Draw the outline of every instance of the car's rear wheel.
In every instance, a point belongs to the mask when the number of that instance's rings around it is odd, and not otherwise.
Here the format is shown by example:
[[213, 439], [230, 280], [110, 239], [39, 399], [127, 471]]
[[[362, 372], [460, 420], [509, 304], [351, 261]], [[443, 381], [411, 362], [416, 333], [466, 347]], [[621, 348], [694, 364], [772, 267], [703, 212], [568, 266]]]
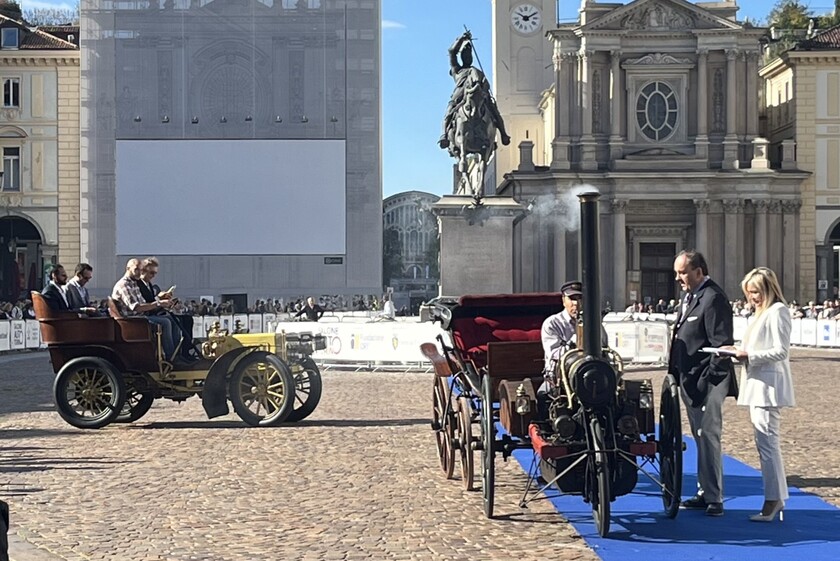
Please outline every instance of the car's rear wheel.
[[126, 397], [125, 402], [121, 411], [114, 421], [117, 423], [130, 423], [138, 420], [144, 416], [150, 409], [154, 401], [154, 393], [150, 391], [138, 391], [134, 386], [129, 386], [126, 391]]
[[59, 414], [65, 421], [75, 427], [85, 429], [95, 429], [103, 427], [115, 420], [122, 410], [126, 397], [125, 384], [121, 374], [109, 361], [96, 357], [80, 357], [67, 362], [60, 370], [55, 379], [53, 387], [54, 400]]

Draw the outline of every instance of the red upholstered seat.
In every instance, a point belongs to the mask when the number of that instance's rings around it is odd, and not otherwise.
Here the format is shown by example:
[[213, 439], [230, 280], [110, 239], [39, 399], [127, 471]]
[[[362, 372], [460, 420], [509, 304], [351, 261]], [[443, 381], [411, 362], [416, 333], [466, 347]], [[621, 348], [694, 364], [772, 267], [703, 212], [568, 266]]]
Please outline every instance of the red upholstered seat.
[[501, 315], [492, 318], [483, 316], [459, 318], [454, 320], [452, 332], [455, 344], [478, 368], [485, 366], [486, 362], [487, 342], [535, 341], [541, 341], [541, 327], [545, 318], [541, 316], [515, 316]]

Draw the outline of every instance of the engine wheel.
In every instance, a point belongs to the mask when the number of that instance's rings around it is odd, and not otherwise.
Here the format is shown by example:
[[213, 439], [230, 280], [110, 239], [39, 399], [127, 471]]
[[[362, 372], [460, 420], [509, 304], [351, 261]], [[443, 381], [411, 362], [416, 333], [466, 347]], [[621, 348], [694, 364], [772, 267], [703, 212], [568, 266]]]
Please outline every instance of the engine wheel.
[[472, 447], [473, 436], [472, 429], [472, 406], [469, 398], [463, 396], [458, 398], [458, 419], [461, 467], [462, 475], [462, 482], [465, 490], [470, 491], [475, 490], [475, 486], [474, 451]]
[[433, 414], [432, 427], [435, 432], [437, 451], [441, 468], [448, 480], [453, 478], [455, 462], [455, 451], [453, 445], [453, 440], [455, 435], [454, 418], [451, 406], [447, 408], [448, 398], [448, 386], [445, 378], [435, 376], [433, 391]]
[[235, 411], [243, 421], [252, 426], [275, 426], [286, 420], [294, 405], [295, 383], [289, 367], [278, 356], [262, 351], [257, 351], [249, 354], [239, 362], [230, 378], [228, 389], [230, 399]]
[[674, 377], [670, 374], [665, 377], [662, 388], [660, 404], [658, 452], [660, 468], [660, 476], [663, 487], [662, 499], [665, 513], [668, 518], [674, 518], [678, 515], [680, 505], [683, 470], [683, 448], [680, 407], [678, 386]]
[[155, 397], [153, 392], [141, 392], [132, 386], [129, 386], [126, 390], [126, 398], [122, 409], [114, 421], [116, 423], [130, 423], [139, 420], [148, 412], [152, 405]]
[[109, 361], [95, 357], [82, 357], [71, 360], [64, 365], [56, 376], [53, 387], [54, 399], [59, 415], [72, 426], [84, 429], [95, 429], [103, 427], [115, 420], [122, 410], [126, 397], [125, 383], [119, 371]]
[[481, 452], [482, 472], [482, 486], [484, 510], [486, 518], [493, 518], [494, 503], [495, 481], [494, 447], [495, 439], [495, 422], [493, 416], [492, 387], [490, 377], [486, 375], [482, 378], [481, 431], [482, 448]]
[[310, 415], [316, 408], [321, 398], [322, 390], [322, 380], [320, 372], [315, 362], [311, 358], [307, 357], [301, 361], [299, 365], [302, 369], [293, 374], [295, 385], [295, 392], [293, 409], [286, 420], [292, 422], [301, 421]]
[[610, 524], [610, 504], [611, 490], [610, 485], [611, 477], [608, 454], [601, 452], [605, 449], [605, 435], [597, 418], [593, 418], [590, 423], [593, 451], [591, 451], [587, 466], [587, 483], [589, 498], [596, 527], [600, 536], [605, 538], [609, 532]]

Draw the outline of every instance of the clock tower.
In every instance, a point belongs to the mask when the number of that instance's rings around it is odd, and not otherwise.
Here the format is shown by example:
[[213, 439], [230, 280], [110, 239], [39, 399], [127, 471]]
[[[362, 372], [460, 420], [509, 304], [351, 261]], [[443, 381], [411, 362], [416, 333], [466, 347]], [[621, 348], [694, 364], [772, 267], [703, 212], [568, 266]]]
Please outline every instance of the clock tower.
[[527, 139], [534, 143], [534, 164], [539, 165], [548, 165], [545, 154], [551, 153], [551, 139], [547, 140], [540, 109], [540, 104], [543, 92], [553, 84], [554, 77], [552, 62], [553, 47], [545, 35], [547, 30], [556, 28], [557, 16], [557, 0], [493, 0], [493, 83], [496, 100], [511, 139], [510, 146], [499, 145], [496, 155], [496, 183], [501, 183], [504, 174], [519, 166], [518, 144]]

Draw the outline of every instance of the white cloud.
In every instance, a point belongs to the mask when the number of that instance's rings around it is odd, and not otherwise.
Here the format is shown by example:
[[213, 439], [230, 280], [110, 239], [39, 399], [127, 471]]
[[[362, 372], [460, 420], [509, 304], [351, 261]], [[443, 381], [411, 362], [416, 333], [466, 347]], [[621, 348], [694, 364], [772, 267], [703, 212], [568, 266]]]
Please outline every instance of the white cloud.
[[382, 29], [403, 29], [407, 27], [399, 22], [391, 20], [382, 20]]
[[65, 1], [35, 0], [21, 0], [21, 7], [23, 10], [36, 9], [49, 9], [70, 10], [74, 10], [74, 4]]

